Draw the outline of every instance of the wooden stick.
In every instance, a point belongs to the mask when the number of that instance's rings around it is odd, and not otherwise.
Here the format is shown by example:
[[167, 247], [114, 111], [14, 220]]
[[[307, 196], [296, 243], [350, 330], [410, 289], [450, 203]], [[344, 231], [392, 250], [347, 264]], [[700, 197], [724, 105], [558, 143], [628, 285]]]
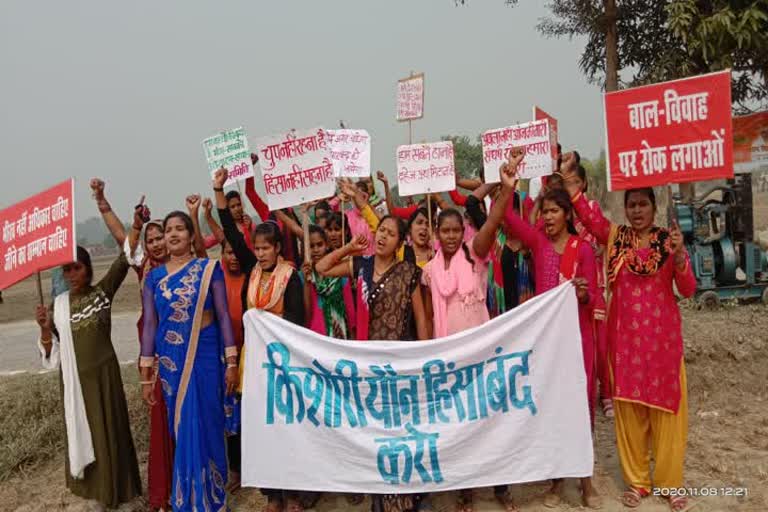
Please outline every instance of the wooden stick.
[[342, 199], [340, 203], [341, 221], [341, 230], [342, 242], [342, 246], [346, 245], [345, 230], [345, 219], [344, 204], [344, 200]]
[[302, 227], [303, 229], [303, 239], [304, 255], [304, 259], [305, 263], [310, 263], [310, 256], [309, 225], [309, 219], [308, 210], [304, 210]]
[[36, 274], [36, 281], [39, 303], [39, 304], [44, 306], [45, 305], [43, 295], [42, 286], [41, 273], [38, 271]]

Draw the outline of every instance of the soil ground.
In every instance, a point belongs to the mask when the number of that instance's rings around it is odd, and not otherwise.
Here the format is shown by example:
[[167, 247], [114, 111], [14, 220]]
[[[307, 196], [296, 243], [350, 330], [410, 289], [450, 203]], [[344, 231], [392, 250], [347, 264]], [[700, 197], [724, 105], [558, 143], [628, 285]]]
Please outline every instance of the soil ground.
[[[768, 511], [768, 307], [759, 304], [747, 305], [726, 304], [714, 312], [700, 311], [683, 302], [684, 331], [689, 390], [689, 435], [686, 465], [686, 486], [700, 488], [746, 488], [748, 497], [714, 496], [695, 498], [690, 511]], [[96, 504], [73, 497], [64, 486], [62, 441], [63, 429], [56, 376], [23, 374], [0, 378], [0, 510], [33, 511], [67, 510], [72, 511], [98, 510]], [[625, 510], [618, 500], [623, 489], [615, 445], [612, 421], [598, 413], [595, 437], [596, 460], [595, 483], [604, 500], [603, 510], [610, 512]], [[6, 303], [0, 306], [0, 334], [8, 332], [25, 320], [22, 330], [35, 329], [30, 322], [36, 299], [35, 281], [30, 279], [2, 293]], [[136, 373], [133, 365], [125, 365], [123, 373], [137, 448], [144, 478], [146, 458], [146, 412], [139, 397]], [[541, 497], [548, 487], [545, 482], [512, 487], [512, 491], [523, 511], [553, 510], [542, 507]], [[135, 276], [129, 276], [115, 299], [115, 312], [137, 312], [138, 292]], [[232, 511], [259, 510], [264, 502], [258, 490], [242, 489], [230, 501]], [[356, 507], [350, 507], [342, 496], [330, 495], [323, 497], [314, 510], [325, 512], [348, 510], [368, 511], [368, 501]], [[476, 491], [475, 511], [502, 510], [492, 500], [492, 491], [485, 489]], [[558, 511], [580, 509], [576, 482], [568, 482], [567, 492]], [[434, 496], [433, 509], [443, 511], [454, 510], [455, 492]], [[647, 498], [637, 510], [653, 512], [670, 510], [662, 498]], [[120, 511], [145, 510], [147, 505], [141, 498], [121, 507]], [[128, 344], [136, 343], [133, 331], [112, 334]], [[97, 278], [107, 269], [109, 260], [96, 263]], [[29, 334], [15, 341], [16, 345], [34, 343]], [[128, 321], [120, 330], [134, 329]], [[50, 281], [44, 276], [47, 297]]]

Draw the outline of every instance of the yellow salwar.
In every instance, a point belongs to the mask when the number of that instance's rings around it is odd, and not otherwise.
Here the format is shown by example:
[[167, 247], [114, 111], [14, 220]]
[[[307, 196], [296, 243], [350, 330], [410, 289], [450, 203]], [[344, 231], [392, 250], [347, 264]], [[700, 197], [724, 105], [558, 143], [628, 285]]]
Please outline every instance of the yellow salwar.
[[[615, 431], [623, 478], [626, 484], [639, 490], [651, 491], [652, 486], [660, 489], [683, 487], [683, 468], [687, 441], [688, 421], [687, 382], [684, 362], [680, 363], [680, 386], [681, 394], [677, 415], [648, 405], [614, 398]], [[652, 478], [650, 465], [651, 453], [655, 462]]]

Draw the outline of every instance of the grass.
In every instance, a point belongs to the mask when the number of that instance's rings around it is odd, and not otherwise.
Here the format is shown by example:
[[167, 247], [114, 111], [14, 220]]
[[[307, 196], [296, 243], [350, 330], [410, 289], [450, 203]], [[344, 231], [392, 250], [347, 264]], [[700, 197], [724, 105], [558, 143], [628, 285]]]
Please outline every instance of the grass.
[[[24, 475], [64, 453], [66, 434], [58, 371], [37, 375], [26, 374], [0, 378], [0, 483], [17, 474]], [[147, 410], [141, 399], [136, 368], [131, 365], [121, 367], [134, 441], [138, 454], [145, 453], [147, 449], [148, 431]]]

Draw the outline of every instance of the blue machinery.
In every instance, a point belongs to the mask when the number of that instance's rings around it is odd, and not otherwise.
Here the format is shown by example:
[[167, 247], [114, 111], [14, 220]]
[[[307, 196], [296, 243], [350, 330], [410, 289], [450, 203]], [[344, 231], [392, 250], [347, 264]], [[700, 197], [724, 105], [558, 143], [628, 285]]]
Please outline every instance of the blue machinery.
[[754, 242], [751, 174], [740, 174], [723, 186], [715, 186], [696, 198], [690, 203], [683, 203], [677, 194], [674, 199], [674, 207], [690, 256], [697, 282], [696, 301], [705, 308], [717, 308], [721, 300], [732, 299], [750, 299], [759, 298], [768, 305], [768, 265], [765, 252]]

